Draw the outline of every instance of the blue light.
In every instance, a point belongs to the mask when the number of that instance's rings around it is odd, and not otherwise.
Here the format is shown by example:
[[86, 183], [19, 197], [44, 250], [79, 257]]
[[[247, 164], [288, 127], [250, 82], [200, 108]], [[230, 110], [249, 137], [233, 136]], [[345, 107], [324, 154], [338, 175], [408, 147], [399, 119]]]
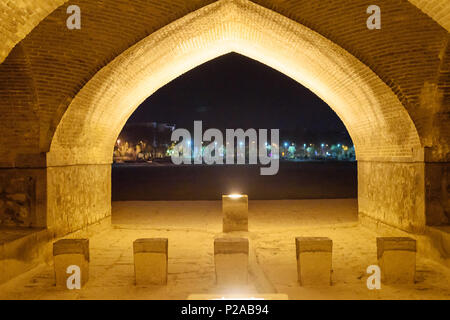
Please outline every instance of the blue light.
[[289, 143], [287, 142], [285, 142], [284, 145], [286, 147], [288, 147]]

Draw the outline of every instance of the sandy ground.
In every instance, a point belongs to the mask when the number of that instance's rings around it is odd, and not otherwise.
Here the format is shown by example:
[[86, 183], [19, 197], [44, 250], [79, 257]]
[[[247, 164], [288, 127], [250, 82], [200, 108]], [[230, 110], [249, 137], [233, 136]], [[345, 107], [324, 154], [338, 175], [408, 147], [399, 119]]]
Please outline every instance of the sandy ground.
[[[71, 237], [90, 236], [90, 281], [82, 290], [76, 291], [59, 290], [55, 288], [52, 264], [45, 264], [1, 286], [0, 299], [186, 299], [189, 294], [221, 293], [225, 291], [215, 286], [213, 246], [214, 238], [225, 236], [247, 236], [250, 241], [249, 270], [249, 283], [247, 287], [229, 291], [226, 293], [286, 293], [290, 299], [450, 299], [450, 270], [441, 265], [418, 256], [416, 284], [402, 286], [392, 286], [382, 285], [382, 290], [368, 291], [366, 284], [367, 275], [365, 271], [368, 266], [376, 263], [376, 236], [395, 236], [391, 233], [379, 234], [357, 224], [357, 200], [348, 199], [344, 200], [296, 200], [274, 201], [249, 201], [249, 233], [221, 233], [221, 203], [217, 201], [171, 202], [113, 202], [112, 226], [108, 226], [87, 235], [85, 230], [69, 236]], [[308, 288], [298, 286], [294, 239], [298, 236], [325, 236], [333, 239], [333, 262], [332, 287]], [[135, 286], [132, 247], [133, 240], [145, 237], [167, 237], [169, 241], [169, 273], [167, 286]]]

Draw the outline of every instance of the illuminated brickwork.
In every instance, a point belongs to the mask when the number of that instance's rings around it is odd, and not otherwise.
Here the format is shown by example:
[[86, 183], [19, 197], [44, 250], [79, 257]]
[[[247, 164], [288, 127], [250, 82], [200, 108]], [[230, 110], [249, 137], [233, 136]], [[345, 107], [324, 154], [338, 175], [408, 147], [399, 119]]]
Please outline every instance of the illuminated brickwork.
[[[344, 122], [355, 144], [359, 166], [359, 184], [360, 212], [375, 219], [409, 230], [421, 230], [427, 219], [437, 224], [448, 223], [447, 179], [448, 172], [450, 129], [449, 109], [450, 59], [447, 5], [437, 1], [397, 1], [381, 0], [377, 3], [382, 9], [382, 30], [368, 30], [366, 26], [368, 0], [334, 0], [315, 2], [304, 0], [228, 0], [214, 1], [210, 0], [150, 2], [145, 0], [92, 1], [88, 0], [70, 1], [59, 7], [63, 1], [10, 1], [0, 1], [0, 17], [6, 38], [0, 46], [0, 58], [9, 55], [0, 67], [0, 166], [6, 168], [35, 168], [48, 181], [47, 218], [30, 215], [29, 220], [48, 221], [49, 225], [71, 230], [100, 219], [110, 212], [110, 169], [114, 142], [127, 119], [140, 103], [163, 85], [195, 67], [222, 54], [234, 51], [266, 64], [300, 82], [328, 103]], [[66, 7], [75, 3], [82, 8], [82, 30], [68, 30]], [[90, 178], [89, 171], [96, 166], [103, 169], [95, 172], [95, 179], [103, 185], [100, 191], [81, 182]], [[81, 190], [75, 194], [67, 188], [58, 186], [68, 179]], [[53, 216], [76, 204], [79, 209], [62, 218]], [[428, 170], [429, 162], [439, 163]]]
[[[27, 83], [28, 93], [24, 89], [18, 97], [16, 87], [12, 94], [10, 90], [0, 91], [2, 101], [19, 106], [25, 114], [33, 111], [39, 118], [27, 120], [35, 124], [35, 132], [31, 133], [20, 126], [15, 128], [16, 137], [31, 136], [25, 140], [21, 139], [16, 153], [47, 152], [53, 135], [61, 117], [76, 94], [97, 71], [129, 47], [170, 22], [213, 1], [169, 1], [163, 5], [138, 1], [131, 2], [123, 0], [106, 5], [91, 1], [82, 0], [74, 2], [69, 2], [55, 11], [36, 28], [12, 53], [0, 70], [0, 82], [15, 80], [20, 84]], [[414, 6], [406, 2], [381, 1], [379, 5], [383, 8], [383, 26], [381, 32], [370, 32], [365, 25], [367, 1], [322, 1], [320, 7], [305, 0], [292, 1], [260, 0], [256, 2], [308, 27], [336, 43], [359, 59], [373, 70], [394, 92], [407, 109], [416, 127], [423, 145], [432, 148], [431, 157], [436, 160], [446, 159], [448, 155], [448, 136], [441, 137], [439, 131], [431, 130], [430, 126], [441, 118], [432, 117], [433, 110], [428, 101], [442, 95], [436, 80], [440, 64], [445, 60], [445, 47], [448, 37], [448, 33]], [[73, 32], [65, 29], [66, 7], [75, 3], [82, 8], [83, 30]], [[1, 163], [12, 165], [17, 157], [8, 150], [12, 140], [3, 133], [0, 142], [2, 153], [6, 153]], [[33, 6], [39, 7], [39, 2], [29, 3], [23, 0], [23, 7], [30, 6], [27, 10], [32, 11]], [[23, 121], [23, 116], [8, 115], [8, 120]], [[11, 79], [11, 68], [18, 74]], [[396, 43], [387, 47], [386, 43]], [[437, 7], [432, 10], [438, 14]], [[446, 143], [443, 147], [437, 143]]]
[[431, 17], [449, 31], [450, 31], [450, 2], [446, 0], [409, 0], [409, 1]]
[[[51, 165], [93, 163], [109, 163], [112, 156], [112, 146], [124, 123], [139, 104], [154, 91], [183, 73], [219, 55], [233, 51], [243, 54], [268, 65], [290, 76], [313, 91], [332, 107], [341, 118], [351, 134], [359, 160], [398, 160], [409, 161], [422, 159], [420, 141], [413, 123], [402, 105], [393, 92], [366, 66], [334, 43], [305, 27], [264, 8], [245, 1], [224, 1], [201, 9], [156, 32], [129, 49], [95, 75], [75, 97], [56, 131], [47, 161]], [[87, 147], [88, 152], [79, 152]]]
[[59, 6], [66, 2], [68, 0], [2, 0], [0, 3], [0, 37], [1, 41], [0, 50], [0, 63], [2, 63], [9, 53], [12, 48], [20, 41], [34, 28], [54, 10]]

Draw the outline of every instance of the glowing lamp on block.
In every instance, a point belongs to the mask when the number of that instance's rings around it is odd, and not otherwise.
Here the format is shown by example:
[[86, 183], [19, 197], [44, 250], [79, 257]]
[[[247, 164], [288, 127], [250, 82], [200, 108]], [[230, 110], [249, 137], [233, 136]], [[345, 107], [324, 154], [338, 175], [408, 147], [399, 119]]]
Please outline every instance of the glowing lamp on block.
[[223, 195], [222, 198], [223, 225], [223, 232], [242, 231], [248, 231], [248, 195], [232, 194], [230, 195]]

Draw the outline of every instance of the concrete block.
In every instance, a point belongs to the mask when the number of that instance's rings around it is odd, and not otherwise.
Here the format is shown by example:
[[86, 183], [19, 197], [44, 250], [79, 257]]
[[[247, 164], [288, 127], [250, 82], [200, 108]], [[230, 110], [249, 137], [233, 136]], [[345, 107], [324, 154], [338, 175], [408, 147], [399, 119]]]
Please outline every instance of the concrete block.
[[414, 283], [416, 267], [416, 240], [408, 237], [377, 237], [377, 253], [378, 263], [381, 270], [381, 279], [382, 283], [389, 284], [399, 283], [400, 284]]
[[302, 286], [327, 286], [331, 285], [332, 255], [332, 240], [325, 237], [296, 237], [296, 250], [297, 262], [298, 280]]
[[230, 287], [237, 286], [245, 286], [248, 282], [248, 262], [249, 244], [248, 239], [242, 238], [221, 238], [215, 239], [214, 246], [215, 266], [217, 285]]
[[167, 284], [168, 266], [168, 239], [164, 238], [150, 238], [146, 239], [138, 239], [133, 244], [135, 273], [136, 285], [163, 285]]
[[87, 282], [89, 278], [89, 239], [63, 239], [53, 243], [53, 251], [55, 275], [56, 286], [60, 288], [68, 288], [67, 283], [68, 278], [71, 277], [72, 273], [68, 273], [68, 268], [72, 266], [77, 266], [80, 270], [80, 283], [83, 287]]
[[242, 231], [248, 231], [248, 195], [223, 195], [222, 198], [223, 224], [223, 232]]

